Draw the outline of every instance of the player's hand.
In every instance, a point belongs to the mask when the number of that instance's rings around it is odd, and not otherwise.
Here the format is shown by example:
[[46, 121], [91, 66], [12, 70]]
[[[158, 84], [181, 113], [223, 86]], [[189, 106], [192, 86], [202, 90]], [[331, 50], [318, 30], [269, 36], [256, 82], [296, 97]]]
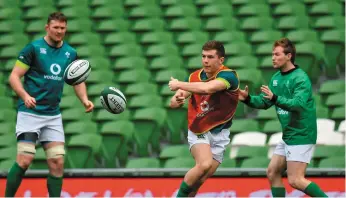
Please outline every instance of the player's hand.
[[244, 90], [240, 89], [239, 90], [239, 94], [238, 98], [240, 101], [244, 101], [248, 96], [249, 95], [248, 92], [248, 86], [246, 85]]
[[87, 100], [85, 101], [83, 101], [83, 105], [84, 105], [86, 111], [84, 112], [88, 113], [93, 111], [94, 105], [91, 101]]
[[36, 106], [36, 102], [35, 98], [34, 98], [29, 95], [27, 95], [24, 99], [24, 103], [27, 108], [35, 108]]
[[272, 92], [269, 88], [268, 86], [262, 85], [261, 87], [261, 91], [265, 94], [264, 98], [271, 100], [272, 99], [274, 94]]
[[178, 86], [179, 84], [179, 80], [175, 79], [176, 78], [171, 77], [171, 79], [168, 84], [171, 91], [176, 91], [180, 88]]
[[175, 95], [175, 99], [178, 105], [180, 105], [180, 106], [184, 104], [185, 102], [185, 98], [183, 92], [180, 92], [180, 95], [179, 93]]

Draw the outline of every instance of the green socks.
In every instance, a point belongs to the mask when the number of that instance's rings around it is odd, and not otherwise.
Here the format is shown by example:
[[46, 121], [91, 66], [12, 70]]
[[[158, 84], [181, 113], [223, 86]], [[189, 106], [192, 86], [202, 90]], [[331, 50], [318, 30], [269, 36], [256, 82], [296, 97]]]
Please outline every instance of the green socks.
[[193, 190], [193, 188], [189, 186], [185, 183], [185, 182], [184, 180], [181, 184], [180, 188], [178, 192], [177, 197], [188, 197], [188, 196]]
[[328, 197], [318, 186], [318, 185], [313, 182], [311, 182], [306, 188], [304, 191], [304, 193], [305, 193], [310, 196], [313, 197]]
[[284, 187], [271, 187], [272, 195], [274, 197], [285, 197], [286, 193], [286, 191]]
[[61, 193], [62, 185], [63, 181], [63, 177], [56, 177], [49, 174], [47, 178], [47, 188], [49, 193], [49, 197], [60, 197]]
[[6, 186], [5, 197], [14, 197], [21, 183], [23, 175], [24, 175], [26, 170], [20, 167], [16, 161], [13, 166], [11, 168], [7, 176], [7, 181]]

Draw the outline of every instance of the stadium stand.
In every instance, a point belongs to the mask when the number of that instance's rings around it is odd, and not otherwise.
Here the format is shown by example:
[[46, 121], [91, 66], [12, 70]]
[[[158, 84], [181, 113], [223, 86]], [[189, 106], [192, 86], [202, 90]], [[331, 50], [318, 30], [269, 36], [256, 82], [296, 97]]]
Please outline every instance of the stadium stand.
[[[200, 67], [200, 56], [202, 44], [208, 40], [215, 39], [224, 42], [227, 54], [226, 65], [237, 70], [241, 80], [241, 88], [248, 84], [252, 93], [258, 93], [260, 84], [267, 83], [271, 75], [276, 72], [272, 67], [271, 58], [273, 40], [286, 36], [296, 43], [298, 53], [296, 61], [309, 75], [313, 83], [318, 119], [318, 140], [314, 153], [312, 167], [336, 168], [345, 166], [345, 40], [344, 1], [336, 0], [323, 1], [297, 0], [289, 2], [282, 0], [115, 0], [0, 0], [0, 81], [0, 105], [3, 109], [0, 113], [0, 169], [6, 169], [11, 166], [15, 156], [15, 146], [16, 96], [9, 86], [7, 78], [14, 64], [19, 51], [29, 42], [44, 35], [44, 26], [48, 13], [55, 11], [62, 11], [69, 17], [66, 40], [76, 48], [80, 58], [88, 59], [92, 66], [92, 71], [87, 81], [89, 96], [95, 104], [95, 111], [87, 116], [70, 86], [65, 85], [61, 106], [66, 136], [66, 168], [93, 168], [104, 167], [108, 168], [185, 167], [189, 168], [195, 165], [189, 154], [186, 137], [187, 121], [186, 116], [187, 108], [169, 109], [168, 100], [172, 95], [167, 86], [170, 76], [183, 80], [187, 77], [188, 73]], [[232, 139], [222, 167], [262, 168], [267, 166], [274, 147], [281, 139], [281, 127], [277, 120], [274, 108], [264, 111], [256, 111], [239, 104], [230, 132]], [[126, 95], [128, 102], [127, 111], [117, 116], [103, 110], [99, 100], [99, 94], [106, 85], [119, 87]], [[45, 169], [43, 148], [38, 148], [32, 169]]]

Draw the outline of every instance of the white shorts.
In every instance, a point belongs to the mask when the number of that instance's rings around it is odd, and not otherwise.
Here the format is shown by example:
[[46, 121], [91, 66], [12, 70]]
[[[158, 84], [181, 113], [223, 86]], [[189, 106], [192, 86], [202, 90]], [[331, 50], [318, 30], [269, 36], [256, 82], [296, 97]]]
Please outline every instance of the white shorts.
[[287, 145], [284, 141], [280, 141], [280, 142], [276, 147], [274, 151], [274, 155], [275, 154], [287, 157], [286, 158], [286, 161], [294, 161], [301, 162], [310, 163], [312, 156], [313, 152], [314, 144], [300, 145]]
[[37, 133], [38, 135], [38, 140], [41, 142], [45, 141], [64, 142], [65, 140], [61, 114], [54, 116], [45, 116], [37, 115], [25, 112], [18, 112], [17, 116], [16, 133], [17, 138], [20, 134], [25, 133]]
[[211, 151], [213, 155], [213, 159], [214, 159], [220, 163], [222, 163], [223, 159], [223, 157], [226, 147], [230, 142], [230, 138], [229, 137], [230, 133], [229, 129], [224, 129], [220, 132], [215, 134], [209, 132], [199, 135], [194, 134], [194, 133], [189, 130], [188, 133], [188, 141], [191, 149], [193, 145], [202, 143], [209, 144], [211, 148]]

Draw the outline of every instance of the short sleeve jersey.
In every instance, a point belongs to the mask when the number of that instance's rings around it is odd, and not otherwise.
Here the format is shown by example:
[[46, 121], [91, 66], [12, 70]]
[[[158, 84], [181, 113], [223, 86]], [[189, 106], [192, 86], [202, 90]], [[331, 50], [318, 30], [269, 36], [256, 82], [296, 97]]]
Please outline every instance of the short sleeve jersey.
[[28, 69], [24, 77], [24, 88], [30, 96], [35, 98], [36, 102], [36, 108], [32, 109], [27, 109], [22, 99], [19, 99], [18, 104], [18, 111], [28, 112], [40, 115], [56, 115], [60, 114], [59, 104], [61, 99], [64, 84], [63, 75], [65, 70], [70, 63], [77, 59], [77, 51], [65, 42], [61, 47], [57, 48], [51, 46], [42, 38], [34, 41], [26, 46], [20, 51], [16, 65]]

